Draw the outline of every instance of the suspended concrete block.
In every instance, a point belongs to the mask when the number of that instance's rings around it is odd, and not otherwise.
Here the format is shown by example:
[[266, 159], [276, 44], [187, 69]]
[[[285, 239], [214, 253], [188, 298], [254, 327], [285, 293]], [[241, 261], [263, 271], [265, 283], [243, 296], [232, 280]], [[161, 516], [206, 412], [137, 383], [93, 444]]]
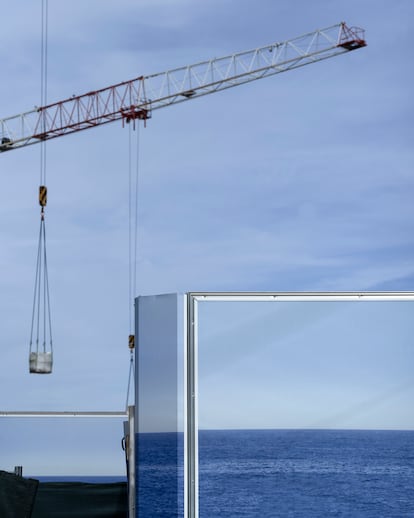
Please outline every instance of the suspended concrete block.
[[31, 352], [29, 361], [30, 373], [44, 374], [48, 374], [52, 372], [53, 356], [51, 352]]

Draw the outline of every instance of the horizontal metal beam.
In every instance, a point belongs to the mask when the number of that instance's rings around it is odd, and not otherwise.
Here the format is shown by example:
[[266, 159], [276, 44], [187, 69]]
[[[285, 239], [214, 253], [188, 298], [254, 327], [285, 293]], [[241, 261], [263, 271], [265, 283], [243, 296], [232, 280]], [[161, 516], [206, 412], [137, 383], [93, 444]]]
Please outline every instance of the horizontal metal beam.
[[370, 292], [365, 292], [191, 292], [187, 294], [198, 301], [208, 300], [209, 301], [414, 301], [414, 292], [410, 291], [404, 292]]
[[0, 417], [30, 418], [57, 418], [61, 417], [70, 418], [128, 418], [128, 411], [0, 411]]

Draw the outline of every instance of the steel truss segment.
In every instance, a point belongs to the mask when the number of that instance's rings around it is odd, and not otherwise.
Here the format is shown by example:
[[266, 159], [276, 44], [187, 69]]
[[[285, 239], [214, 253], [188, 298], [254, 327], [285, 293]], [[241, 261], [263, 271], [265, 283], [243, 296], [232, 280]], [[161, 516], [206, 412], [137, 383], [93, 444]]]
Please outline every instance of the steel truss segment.
[[348, 27], [343, 23], [309, 33], [281, 43], [277, 42], [263, 47], [201, 62], [160, 73], [140, 77], [79, 96], [75, 96], [22, 114], [0, 120], [0, 152], [14, 149], [107, 123], [117, 120], [128, 122], [138, 119], [145, 120], [150, 117], [153, 110], [236, 86], [335, 56], [366, 45], [362, 30]]

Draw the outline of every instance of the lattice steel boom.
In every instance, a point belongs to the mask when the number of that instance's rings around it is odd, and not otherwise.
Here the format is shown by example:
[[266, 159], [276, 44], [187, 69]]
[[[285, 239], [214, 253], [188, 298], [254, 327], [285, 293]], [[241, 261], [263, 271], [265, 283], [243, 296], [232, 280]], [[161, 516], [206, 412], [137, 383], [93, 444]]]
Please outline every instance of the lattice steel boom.
[[303, 66], [366, 46], [363, 29], [350, 28], [343, 22], [336, 25], [309, 33], [281, 43], [275, 43], [256, 49], [206, 61], [156, 74], [140, 77], [95, 91], [76, 96], [11, 117], [0, 119], [0, 152], [15, 149], [118, 120], [128, 123], [137, 120], [145, 120], [151, 117], [152, 111], [161, 108]]

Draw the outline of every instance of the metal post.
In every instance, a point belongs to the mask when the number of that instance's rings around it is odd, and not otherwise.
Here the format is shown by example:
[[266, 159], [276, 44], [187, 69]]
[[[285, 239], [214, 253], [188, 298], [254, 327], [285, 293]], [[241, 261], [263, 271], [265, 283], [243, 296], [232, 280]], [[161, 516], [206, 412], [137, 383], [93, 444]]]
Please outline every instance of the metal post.
[[23, 467], [21, 466], [15, 466], [14, 469], [14, 474], [21, 477], [23, 476]]
[[128, 495], [129, 503], [128, 501], [129, 518], [135, 518], [136, 514], [136, 485], [135, 481], [136, 471], [135, 466], [136, 462], [135, 455], [135, 406], [128, 406], [128, 429], [129, 427], [127, 444], [128, 466]]
[[197, 423], [198, 419], [197, 414], [197, 337], [197, 299], [188, 293], [187, 298], [187, 471], [187, 516], [184, 518], [198, 518], [198, 434]]

